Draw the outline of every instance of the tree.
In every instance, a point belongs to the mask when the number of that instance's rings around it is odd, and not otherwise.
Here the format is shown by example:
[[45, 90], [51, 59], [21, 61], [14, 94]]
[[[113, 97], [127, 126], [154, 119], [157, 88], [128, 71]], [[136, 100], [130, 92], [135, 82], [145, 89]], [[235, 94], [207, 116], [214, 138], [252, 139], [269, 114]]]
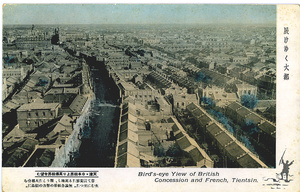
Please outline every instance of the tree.
[[160, 143], [156, 143], [154, 146], [154, 155], [158, 157], [162, 157], [165, 156], [166, 153], [164, 148]]
[[252, 109], [256, 107], [257, 106], [258, 100], [255, 95], [249, 94], [245, 94], [247, 95], [243, 95], [241, 98], [242, 105], [248, 108]]
[[210, 114], [215, 117], [216, 117], [217, 121], [223, 124], [226, 128], [226, 129], [232, 133], [234, 133], [234, 129], [233, 128], [229, 123], [228, 118], [227, 120], [226, 116], [223, 115], [223, 113], [216, 111], [212, 109], [211, 109], [207, 112]]
[[172, 144], [174, 145], [171, 145], [168, 149], [166, 153], [166, 155], [171, 157], [175, 157], [179, 155], [181, 151], [178, 145], [176, 144]]
[[247, 119], [246, 118], [245, 123], [242, 127], [242, 129], [248, 133], [249, 134], [253, 136], [257, 136], [257, 135], [259, 131], [259, 130], [256, 126], [253, 120], [249, 119]]
[[201, 82], [207, 83], [211, 83], [212, 79], [210, 76], [208, 76], [201, 72], [200, 72], [196, 74], [195, 79], [196, 81]]
[[204, 104], [211, 108], [214, 106], [215, 106], [215, 101], [208, 97], [201, 97], [200, 101], [204, 103], [202, 104]]
[[244, 136], [240, 136], [241, 142], [245, 144], [246, 147], [251, 151], [255, 153], [255, 150], [248, 138], [249, 137]]
[[35, 85], [38, 86], [44, 86], [48, 84], [48, 80], [44, 79], [39, 79], [39, 82]]
[[205, 76], [202, 72], [200, 72], [196, 74], [195, 79], [195, 80], [199, 82], [202, 81], [203, 81], [203, 80]]

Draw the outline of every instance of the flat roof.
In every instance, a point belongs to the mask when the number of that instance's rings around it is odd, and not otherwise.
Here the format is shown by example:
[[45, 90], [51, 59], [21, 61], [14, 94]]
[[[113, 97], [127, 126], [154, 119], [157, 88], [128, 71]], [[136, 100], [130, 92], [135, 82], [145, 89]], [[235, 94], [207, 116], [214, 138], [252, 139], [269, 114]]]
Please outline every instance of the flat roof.
[[125, 89], [123, 90], [132, 91], [137, 89], [135, 85], [133, 83], [125, 82], [120, 82], [121, 86]]

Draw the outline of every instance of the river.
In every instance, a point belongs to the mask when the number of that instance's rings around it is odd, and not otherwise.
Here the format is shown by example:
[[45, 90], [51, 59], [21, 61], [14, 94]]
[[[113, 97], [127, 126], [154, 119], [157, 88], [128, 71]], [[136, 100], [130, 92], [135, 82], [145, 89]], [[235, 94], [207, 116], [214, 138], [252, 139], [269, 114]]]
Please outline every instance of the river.
[[78, 167], [113, 167], [114, 165], [115, 149], [117, 137], [118, 130], [118, 126], [120, 110], [118, 101], [119, 97], [119, 92], [113, 81], [109, 78], [104, 66], [100, 65], [100, 67], [91, 70], [91, 78], [93, 79], [94, 85], [95, 99], [91, 106], [90, 115], [90, 127], [91, 133], [89, 138], [83, 140], [77, 157], [72, 165]]

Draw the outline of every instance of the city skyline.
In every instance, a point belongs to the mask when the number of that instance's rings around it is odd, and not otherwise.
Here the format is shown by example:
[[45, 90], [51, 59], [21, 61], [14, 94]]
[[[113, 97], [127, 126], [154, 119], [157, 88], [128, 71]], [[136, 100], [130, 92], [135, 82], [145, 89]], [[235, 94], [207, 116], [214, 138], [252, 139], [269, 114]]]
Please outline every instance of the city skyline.
[[35, 27], [39, 25], [13, 25], [3, 28], [3, 88], [2, 92], [3, 104], [3, 167], [165, 167], [266, 168], [275, 166], [276, 142], [276, 26], [239, 26], [227, 25], [223, 27], [217, 25], [190, 27], [182, 25], [174, 27], [167, 25], [160, 27], [144, 25], [126, 25], [116, 26], [104, 25], [98, 28], [91, 25], [46, 25]]
[[[231, 5], [185, 4], [6, 4], [3, 8], [3, 25], [35, 24], [107, 24], [207, 24], [211, 23], [220, 24], [276, 24], [276, 5]], [[40, 15], [40, 17], [35, 16]]]

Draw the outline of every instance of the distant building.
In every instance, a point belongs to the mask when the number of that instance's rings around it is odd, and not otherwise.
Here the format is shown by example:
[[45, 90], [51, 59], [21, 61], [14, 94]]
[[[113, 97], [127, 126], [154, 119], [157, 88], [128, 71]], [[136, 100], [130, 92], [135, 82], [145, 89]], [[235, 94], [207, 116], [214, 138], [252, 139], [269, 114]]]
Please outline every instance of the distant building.
[[74, 98], [79, 92], [79, 88], [75, 87], [77, 88], [52, 88], [47, 92], [46, 92], [44, 97], [43, 99], [45, 103], [60, 103], [62, 104], [66, 102], [71, 98], [73, 97]]
[[236, 93], [229, 93], [225, 92], [224, 88], [219, 88], [215, 86], [210, 87], [208, 86], [204, 88], [199, 88], [198, 92], [199, 92], [199, 98], [206, 97], [213, 99], [216, 103], [216, 105], [221, 107], [226, 105], [234, 101], [237, 101], [238, 99]]
[[234, 57], [233, 59], [233, 63], [247, 64], [249, 61], [247, 57]]
[[182, 87], [185, 87], [187, 89], [188, 93], [193, 94], [197, 88], [197, 86], [194, 81], [189, 79], [190, 78], [182, 77], [178, 76], [180, 75], [172, 74], [170, 77], [171, 80], [175, 83]]
[[13, 130], [9, 132], [6, 136], [4, 136], [2, 144], [3, 149], [7, 149], [6, 148], [11, 146], [18, 142], [19, 142], [26, 138], [26, 134], [19, 128], [19, 125], [16, 125], [13, 129]]
[[246, 84], [236, 84], [237, 92], [238, 97], [241, 98], [241, 96], [247, 94], [251, 94], [255, 96], [257, 95], [257, 87], [252, 85]]
[[212, 61], [209, 65], [209, 70], [214, 70], [215, 66], [215, 63], [213, 62]]
[[140, 89], [131, 82], [120, 82], [118, 85], [118, 86], [120, 90], [120, 96], [127, 97], [125, 96], [130, 96], [134, 97], [136, 101], [145, 102], [151, 101], [154, 100], [154, 97], [159, 95], [159, 93], [155, 90], [148, 88], [144, 89]]
[[240, 79], [253, 85], [256, 85], [257, 83], [255, 78], [255, 74], [256, 74], [254, 71], [250, 70], [246, 70], [242, 72], [240, 76]]
[[152, 71], [147, 77], [147, 78], [150, 82], [154, 84], [159, 88], [168, 88], [170, 87], [172, 83], [171, 82], [166, 76], [166, 75], [158, 73], [159, 72]]
[[227, 73], [227, 69], [226, 65], [217, 65], [216, 68], [217, 71], [222, 74], [226, 74]]
[[276, 88], [276, 77], [274, 77], [270, 75], [264, 75], [260, 77], [257, 80], [258, 87], [266, 90], [272, 90]]
[[181, 94], [185, 94], [187, 93], [187, 89], [185, 87], [183, 88], [179, 86], [173, 86], [165, 90], [165, 95], [172, 95], [170, 94], [174, 95]]

